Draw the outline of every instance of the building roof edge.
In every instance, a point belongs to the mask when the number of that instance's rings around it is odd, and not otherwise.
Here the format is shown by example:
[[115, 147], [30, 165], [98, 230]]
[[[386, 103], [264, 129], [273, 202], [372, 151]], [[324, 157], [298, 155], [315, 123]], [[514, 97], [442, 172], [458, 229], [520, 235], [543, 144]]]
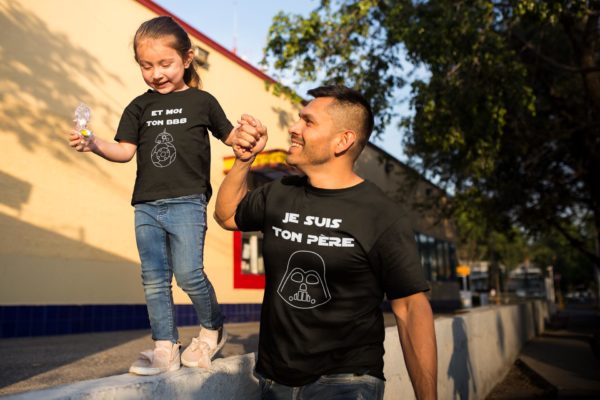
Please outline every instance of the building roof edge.
[[383, 154], [384, 156], [389, 158], [395, 162], [412, 171], [418, 175], [421, 179], [444, 193], [447, 197], [449, 194], [445, 190], [438, 185], [434, 183], [429, 179], [423, 175], [413, 167], [406, 163], [400, 160], [380, 147], [373, 143], [369, 141], [366, 145], [371, 147], [378, 152]]
[[176, 20], [187, 32], [196, 38], [207, 44], [224, 56], [260, 78], [271, 83], [277, 83], [277, 81], [256, 67], [241, 58], [215, 41], [186, 22], [171, 12], [151, 0], [134, 0], [154, 12], [160, 15], [169, 16]]

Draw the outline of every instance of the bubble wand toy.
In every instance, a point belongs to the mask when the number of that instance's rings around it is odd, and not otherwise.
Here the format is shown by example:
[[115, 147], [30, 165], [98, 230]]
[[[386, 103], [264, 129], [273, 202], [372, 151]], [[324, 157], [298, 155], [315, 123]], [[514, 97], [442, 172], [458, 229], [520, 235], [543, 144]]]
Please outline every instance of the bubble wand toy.
[[87, 124], [91, 117], [91, 111], [89, 107], [84, 103], [80, 103], [77, 107], [74, 114], [75, 116], [76, 129], [78, 130], [80, 134], [85, 140], [89, 140], [93, 135], [92, 131], [87, 128]]

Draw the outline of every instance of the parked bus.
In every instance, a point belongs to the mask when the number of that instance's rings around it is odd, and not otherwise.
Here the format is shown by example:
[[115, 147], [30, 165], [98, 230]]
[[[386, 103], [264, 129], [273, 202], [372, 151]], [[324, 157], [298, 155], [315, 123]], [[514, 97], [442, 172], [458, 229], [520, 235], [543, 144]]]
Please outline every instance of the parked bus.
[[509, 276], [507, 288], [509, 293], [514, 293], [517, 297], [528, 298], [542, 298], [546, 297], [546, 286], [544, 272], [539, 267], [529, 266], [524, 264], [509, 272]]

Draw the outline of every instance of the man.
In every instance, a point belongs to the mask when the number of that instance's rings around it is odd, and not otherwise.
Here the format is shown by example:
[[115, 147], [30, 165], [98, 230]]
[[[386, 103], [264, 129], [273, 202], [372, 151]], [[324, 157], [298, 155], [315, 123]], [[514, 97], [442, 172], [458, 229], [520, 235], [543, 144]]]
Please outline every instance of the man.
[[250, 117], [244, 117], [234, 148], [236, 161], [221, 186], [216, 199], [215, 218], [225, 230], [262, 231], [266, 281], [261, 317], [257, 369], [265, 399], [383, 399], [383, 363], [384, 323], [380, 306], [385, 294], [394, 313], [406, 363], [417, 399], [436, 399], [437, 355], [432, 311], [424, 292], [429, 289], [423, 275], [412, 232], [405, 217], [377, 187], [354, 173], [353, 165], [369, 138], [373, 125], [373, 115], [368, 102], [357, 92], [342, 86], [326, 86], [308, 91], [315, 98], [300, 111], [300, 120], [289, 128], [291, 141], [286, 161], [305, 175], [287, 177], [248, 192], [246, 180], [253, 159], [266, 145], [266, 128]]

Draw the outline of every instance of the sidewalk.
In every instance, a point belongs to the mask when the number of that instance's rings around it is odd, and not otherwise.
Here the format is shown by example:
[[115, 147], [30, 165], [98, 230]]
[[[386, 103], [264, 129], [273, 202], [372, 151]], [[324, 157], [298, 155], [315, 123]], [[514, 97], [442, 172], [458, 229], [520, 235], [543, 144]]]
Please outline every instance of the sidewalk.
[[600, 312], [591, 307], [581, 306], [570, 306], [556, 314], [544, 333], [527, 343], [521, 352], [519, 358], [503, 382], [496, 386], [489, 396], [488, 400], [537, 398], [536, 399], [600, 399], [600, 350], [598, 341], [600, 337]]

